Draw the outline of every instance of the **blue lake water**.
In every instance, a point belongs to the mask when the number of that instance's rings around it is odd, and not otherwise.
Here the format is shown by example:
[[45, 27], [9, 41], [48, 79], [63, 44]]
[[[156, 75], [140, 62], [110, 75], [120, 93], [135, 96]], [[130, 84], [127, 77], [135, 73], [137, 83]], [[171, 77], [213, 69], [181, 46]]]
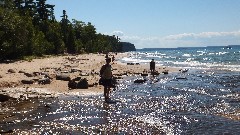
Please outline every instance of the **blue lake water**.
[[137, 52], [133, 52], [127, 57], [119, 61], [124, 62], [134, 62], [142, 64], [148, 64], [150, 60], [154, 58], [157, 64], [163, 66], [180, 67], [178, 68], [189, 69], [188, 73], [182, 73], [178, 72], [165, 75], [153, 76], [148, 76], [144, 78], [148, 81], [142, 84], [134, 84], [134, 80], [141, 78], [141, 76], [129, 76], [120, 81], [117, 88], [111, 93], [112, 98], [121, 101], [114, 104], [108, 104], [104, 102], [103, 95], [82, 97], [74, 96], [63, 96], [56, 99], [38, 99], [39, 107], [39, 112], [24, 115], [19, 122], [11, 123], [0, 126], [5, 129], [10, 127], [20, 132], [24, 131], [28, 132], [44, 134], [48, 133], [65, 134], [172, 134], [229, 134], [234, 135], [240, 134], [240, 62], [240, 47], [234, 45], [232, 48], [220, 47], [190, 48], [137, 50]]

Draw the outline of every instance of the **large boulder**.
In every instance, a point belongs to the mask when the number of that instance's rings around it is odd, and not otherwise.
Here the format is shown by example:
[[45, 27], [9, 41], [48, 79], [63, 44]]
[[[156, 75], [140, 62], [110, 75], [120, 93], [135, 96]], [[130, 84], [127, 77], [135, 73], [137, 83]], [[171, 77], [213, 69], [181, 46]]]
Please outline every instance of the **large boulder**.
[[70, 80], [68, 83], [68, 88], [71, 89], [76, 89], [77, 85], [77, 82], [73, 80]]
[[75, 88], [80, 89], [88, 89], [89, 85], [87, 79], [85, 78], [83, 79], [82, 79], [77, 83], [77, 87]]

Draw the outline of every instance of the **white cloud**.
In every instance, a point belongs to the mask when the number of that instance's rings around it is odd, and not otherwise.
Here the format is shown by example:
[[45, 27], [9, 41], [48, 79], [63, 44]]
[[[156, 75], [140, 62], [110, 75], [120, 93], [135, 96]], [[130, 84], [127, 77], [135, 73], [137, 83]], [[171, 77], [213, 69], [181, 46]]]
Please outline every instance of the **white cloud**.
[[112, 35], [118, 36], [121, 37], [119, 36], [124, 36], [124, 33], [121, 31], [114, 31], [113, 30]]
[[122, 36], [120, 36], [122, 42], [123, 41], [130, 42], [134, 44], [135, 44], [136, 48], [156, 48], [154, 47], [162, 48], [181, 47], [195, 47], [202, 46], [221, 45], [240, 44], [240, 31], [235, 31], [231, 32], [212, 32], [192, 33], [185, 33], [173, 35], [169, 35], [164, 37], [149, 37], [129, 36], [125, 36], [122, 31]]
[[191, 33], [186, 33], [171, 35], [166, 36], [162, 37], [146, 37], [134, 36], [130, 36], [121, 31], [117, 30], [110, 33], [104, 33], [107, 35], [113, 35], [117, 36], [124, 42], [129, 42], [134, 44], [136, 48], [166, 48], [185, 47], [189, 47], [210, 46], [217, 46], [235, 44], [240, 44], [240, 31], [224, 32], [211, 32]]
[[240, 31], [236, 31], [234, 32], [210, 32], [194, 33], [186, 33], [174, 35], [170, 35], [165, 37], [164, 39], [167, 40], [177, 40], [192, 39], [198, 39], [207, 38], [228, 37], [239, 37], [240, 35]]

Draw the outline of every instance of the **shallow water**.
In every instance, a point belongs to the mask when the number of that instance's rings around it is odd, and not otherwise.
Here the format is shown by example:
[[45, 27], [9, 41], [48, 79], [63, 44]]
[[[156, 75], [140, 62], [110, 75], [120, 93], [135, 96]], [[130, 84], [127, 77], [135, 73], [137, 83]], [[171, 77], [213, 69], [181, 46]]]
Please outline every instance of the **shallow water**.
[[9, 121], [0, 123], [1, 131], [6, 131], [13, 130], [14, 133], [37, 133], [44, 134], [48, 133], [65, 134], [119, 134], [240, 134], [240, 100], [239, 96], [240, 86], [239, 80], [240, 76], [239, 72], [231, 72], [219, 70], [191, 70], [185, 74], [178, 73], [156, 76], [146, 76], [147, 82], [143, 84], [133, 84], [134, 80], [142, 77], [136, 76], [128, 77], [121, 81], [116, 90], [112, 92], [112, 98], [120, 101], [115, 104], [108, 104], [104, 102], [103, 95], [87, 96], [62, 96], [58, 98], [32, 99], [28, 101], [21, 102], [25, 105], [28, 104], [29, 109], [19, 111], [15, 108], [11, 108], [14, 115]]

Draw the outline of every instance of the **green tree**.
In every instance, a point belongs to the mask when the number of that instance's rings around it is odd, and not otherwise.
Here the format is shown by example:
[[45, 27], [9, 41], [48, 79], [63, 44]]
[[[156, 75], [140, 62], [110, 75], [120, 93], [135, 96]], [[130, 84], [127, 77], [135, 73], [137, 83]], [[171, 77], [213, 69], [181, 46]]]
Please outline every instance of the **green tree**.
[[25, 50], [29, 44], [29, 41], [33, 32], [33, 27], [31, 17], [22, 17], [17, 14], [17, 12], [10, 11], [10, 10], [9, 10], [4, 9], [0, 10], [0, 18], [2, 18], [1, 22], [0, 23], [1, 38], [0, 42], [1, 48], [1, 56], [7, 58], [12, 59], [21, 57], [26, 54], [26, 51]]

